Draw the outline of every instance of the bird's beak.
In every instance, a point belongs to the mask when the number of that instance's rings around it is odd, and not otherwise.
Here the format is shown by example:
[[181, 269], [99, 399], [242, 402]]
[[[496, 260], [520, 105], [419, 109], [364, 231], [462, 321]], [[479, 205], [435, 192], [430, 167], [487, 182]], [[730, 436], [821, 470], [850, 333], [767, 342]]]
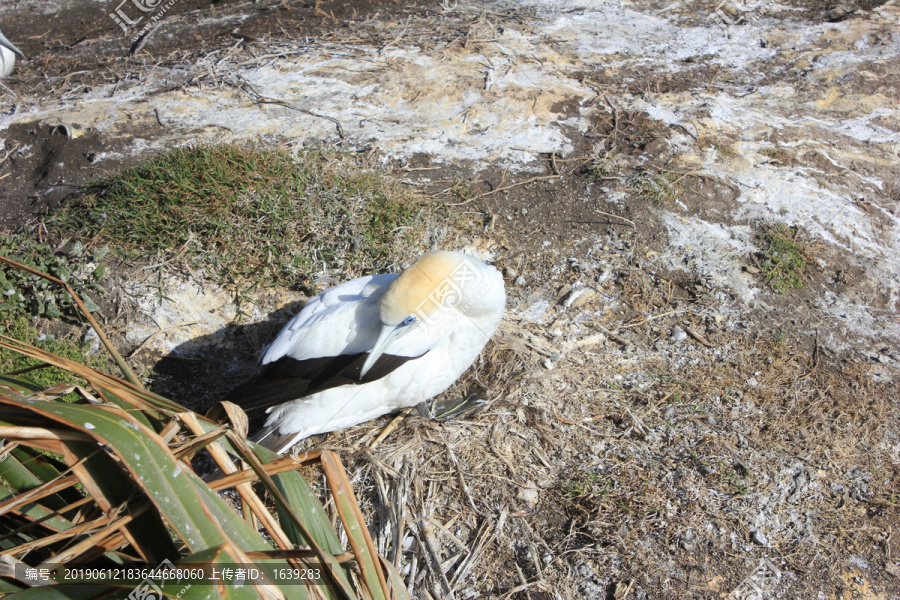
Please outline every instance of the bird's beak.
[[0, 32], [0, 44], [21, 57], [24, 58], [24, 54], [13, 44]]
[[372, 349], [362, 367], [360, 375], [361, 380], [371, 368], [385, 352], [390, 344], [409, 329], [402, 324], [394, 327], [390, 327], [382, 325], [379, 335]]

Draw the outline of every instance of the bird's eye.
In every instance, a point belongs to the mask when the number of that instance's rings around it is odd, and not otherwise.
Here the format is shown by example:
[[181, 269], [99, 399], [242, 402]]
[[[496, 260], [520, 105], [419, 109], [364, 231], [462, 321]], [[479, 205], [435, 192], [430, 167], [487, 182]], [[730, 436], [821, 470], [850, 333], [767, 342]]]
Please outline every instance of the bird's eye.
[[412, 315], [411, 315], [405, 319], [401, 324], [403, 326], [408, 326], [412, 324], [416, 321], [416, 317]]

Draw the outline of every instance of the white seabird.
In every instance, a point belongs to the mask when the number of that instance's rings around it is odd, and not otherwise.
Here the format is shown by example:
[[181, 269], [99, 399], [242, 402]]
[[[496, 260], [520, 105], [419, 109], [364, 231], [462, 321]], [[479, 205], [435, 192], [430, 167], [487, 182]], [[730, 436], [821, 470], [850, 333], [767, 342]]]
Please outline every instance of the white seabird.
[[24, 54], [14, 45], [0, 32], [0, 79], [8, 77], [13, 70], [15, 63], [15, 58], [16, 54], [24, 58]]
[[474, 362], [499, 325], [505, 308], [505, 289], [501, 274], [493, 267], [461, 252], [436, 251], [427, 253], [401, 274], [372, 275], [345, 282], [314, 297], [292, 318], [258, 359], [264, 369], [259, 377], [231, 393], [228, 399], [248, 410], [269, 406], [265, 428], [253, 439], [280, 453], [305, 437], [358, 424], [398, 409], [420, 404], [447, 389]]

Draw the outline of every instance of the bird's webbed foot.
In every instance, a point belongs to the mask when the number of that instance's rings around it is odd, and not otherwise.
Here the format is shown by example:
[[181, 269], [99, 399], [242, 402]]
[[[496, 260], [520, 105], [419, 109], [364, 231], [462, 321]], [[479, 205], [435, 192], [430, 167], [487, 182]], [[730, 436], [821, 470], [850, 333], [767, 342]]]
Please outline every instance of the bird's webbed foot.
[[486, 405], [488, 401], [478, 398], [477, 394], [473, 394], [465, 398], [453, 398], [442, 400], [431, 400], [419, 403], [416, 407], [420, 415], [425, 418], [438, 421], [445, 421], [459, 416], [469, 411], [479, 409]]

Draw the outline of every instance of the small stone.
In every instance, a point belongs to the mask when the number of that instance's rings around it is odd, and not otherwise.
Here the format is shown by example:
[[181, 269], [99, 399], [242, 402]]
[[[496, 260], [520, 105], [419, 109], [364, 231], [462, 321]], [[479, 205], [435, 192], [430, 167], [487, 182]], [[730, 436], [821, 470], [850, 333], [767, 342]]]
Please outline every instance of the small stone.
[[768, 546], [768, 541], [766, 537], [762, 532], [758, 530], [751, 531], [751, 541], [756, 544], [762, 546]]
[[753, 274], [759, 274], [761, 270], [753, 266], [749, 266], [744, 266], [744, 270], [748, 273]]
[[518, 276], [515, 280], [514, 284], [517, 286], [521, 287], [526, 285], [526, 281], [524, 277], [520, 276]]
[[91, 354], [95, 354], [99, 353], [100, 349], [100, 340], [99, 336], [93, 327], [89, 327], [85, 333], [83, 337], [84, 342], [89, 343], [90, 347], [89, 351]]
[[670, 339], [674, 343], [678, 343], [683, 342], [687, 338], [687, 334], [685, 330], [678, 326], [673, 327]]
[[545, 358], [543, 362], [543, 366], [548, 370], [553, 370], [555, 367], [553, 363], [549, 358]]
[[853, 1], [845, 1], [847, 2], [842, 2], [828, 10], [824, 14], [825, 20], [829, 22], [839, 22], [848, 18], [854, 14], [858, 10], [858, 6]]
[[597, 292], [590, 288], [579, 288], [570, 291], [561, 301], [562, 305], [567, 308], [577, 308], [588, 302]]
[[528, 506], [533, 508], [537, 503], [539, 498], [539, 494], [537, 490], [525, 487], [520, 489], [517, 495], [518, 499], [525, 502]]
[[692, 528], [688, 528], [681, 537], [681, 544], [683, 548], [689, 552], [694, 551], [697, 547], [697, 537]]
[[665, 158], [670, 153], [670, 145], [667, 139], [660, 137], [652, 140], [644, 147], [644, 154], [651, 158], [657, 159], [657, 160]]

